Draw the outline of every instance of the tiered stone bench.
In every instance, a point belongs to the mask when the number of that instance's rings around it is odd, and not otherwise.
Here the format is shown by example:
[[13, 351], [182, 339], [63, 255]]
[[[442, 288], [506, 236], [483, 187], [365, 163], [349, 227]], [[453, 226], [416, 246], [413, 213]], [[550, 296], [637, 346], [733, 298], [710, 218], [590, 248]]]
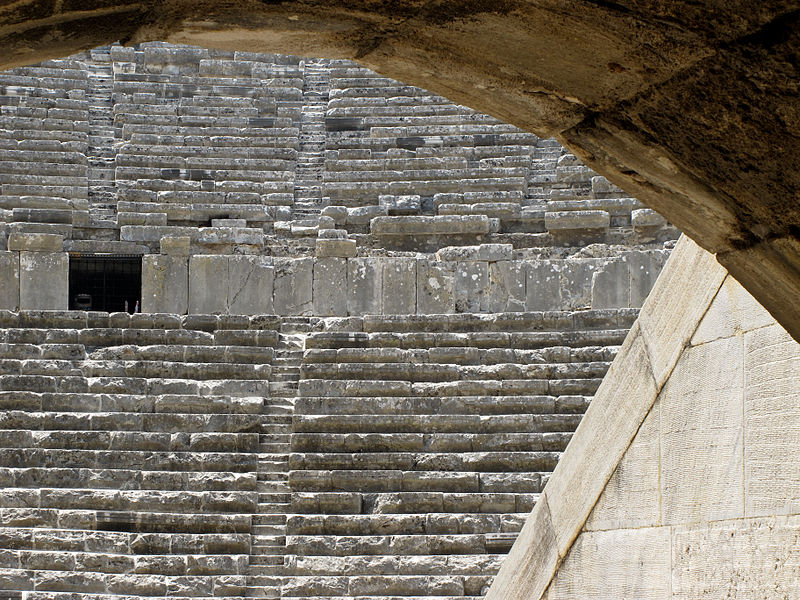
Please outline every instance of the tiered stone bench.
[[118, 221], [120, 225], [201, 225], [218, 218], [244, 219], [250, 225], [262, 228], [291, 214], [284, 209], [293, 203], [295, 165], [299, 146], [297, 118], [302, 86], [302, 73], [297, 60], [286, 63], [285, 57], [216, 53], [201, 49], [145, 43], [137, 49], [113, 47], [111, 52], [114, 68], [115, 122], [122, 127], [123, 144], [116, 160], [116, 178], [119, 189]]
[[425, 317], [363, 317], [357, 331], [311, 333], [306, 341], [291, 446], [289, 484], [292, 491], [292, 513], [287, 522], [287, 561], [282, 597], [361, 597], [384, 600], [401, 596], [463, 598], [482, 595], [551, 472], [636, 315], [636, 310], [476, 315], [433, 315]]
[[244, 597], [251, 544], [252, 515], [256, 510], [257, 449], [263, 398], [269, 396], [270, 365], [277, 340], [276, 319], [220, 318], [210, 316], [138, 315], [44, 311], [0, 314], [0, 341], [3, 351], [0, 380], [0, 474], [4, 490], [0, 517], [3, 547], [0, 587], [7, 590], [33, 591], [49, 598], [72, 598], [71, 592], [129, 598], [143, 596]]
[[79, 61], [64, 58], [0, 74], [0, 106], [2, 110], [0, 121], [0, 220], [9, 223], [8, 232], [31, 232], [71, 234], [73, 224], [81, 225], [88, 221], [87, 178], [87, 160], [88, 104], [86, 99], [87, 75]]

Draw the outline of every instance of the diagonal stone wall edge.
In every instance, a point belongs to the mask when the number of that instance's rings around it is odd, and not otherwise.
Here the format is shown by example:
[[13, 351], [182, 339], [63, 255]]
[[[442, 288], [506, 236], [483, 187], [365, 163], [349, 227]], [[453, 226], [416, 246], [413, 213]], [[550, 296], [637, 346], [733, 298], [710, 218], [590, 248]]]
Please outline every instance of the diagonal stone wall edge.
[[666, 265], [571, 441], [488, 592], [485, 600], [539, 600], [545, 592], [653, 404], [727, 275], [714, 257], [683, 235]]

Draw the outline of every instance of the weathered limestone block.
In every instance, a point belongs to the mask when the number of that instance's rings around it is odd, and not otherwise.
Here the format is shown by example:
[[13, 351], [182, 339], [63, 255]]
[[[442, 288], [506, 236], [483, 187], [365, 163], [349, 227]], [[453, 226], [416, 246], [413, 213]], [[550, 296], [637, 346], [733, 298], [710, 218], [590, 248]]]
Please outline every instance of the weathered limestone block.
[[527, 297], [526, 292], [527, 269], [525, 263], [519, 261], [500, 260], [489, 263], [488, 282], [487, 292], [481, 305], [481, 310], [489, 312], [517, 312], [526, 310]]
[[800, 560], [800, 529], [795, 517], [770, 517], [688, 525], [676, 528], [673, 538], [672, 598], [683, 600], [708, 600], [728, 596], [734, 598], [794, 598], [800, 593], [800, 584], [795, 576]]
[[658, 213], [651, 209], [643, 208], [634, 210], [631, 213], [631, 223], [635, 228], [650, 227], [660, 227], [666, 225], [667, 223], [666, 219]]
[[12, 251], [0, 251], [0, 280], [3, 284], [0, 288], [0, 310], [8, 310], [15, 311], [20, 309], [20, 253]]
[[19, 256], [19, 309], [24, 310], [66, 310], [68, 306], [69, 282], [69, 257], [67, 253], [61, 252], [31, 251], [20, 251]]
[[632, 252], [626, 253], [622, 256], [628, 265], [630, 273], [630, 307], [637, 308], [642, 306], [654, 285], [662, 269], [667, 257], [666, 253], [661, 251], [646, 251], [642, 252]]
[[728, 276], [720, 288], [694, 334], [690, 343], [696, 345], [722, 338], [730, 337], [738, 333], [773, 324], [775, 319], [732, 277]]
[[545, 226], [548, 231], [587, 230], [607, 229], [610, 225], [610, 216], [608, 212], [600, 210], [581, 210], [579, 211], [557, 211], [545, 213]]
[[563, 261], [561, 267], [561, 292], [562, 308], [574, 310], [575, 309], [589, 308], [591, 304], [592, 283], [596, 262], [588, 259]]
[[316, 240], [315, 252], [315, 256], [320, 258], [329, 257], [334, 257], [351, 258], [357, 256], [357, 244], [355, 240], [349, 239], [327, 239], [320, 237]]
[[228, 284], [227, 309], [230, 314], [244, 315], [273, 314], [273, 299], [274, 269], [269, 258], [261, 256], [235, 255], [228, 257]]
[[379, 195], [379, 206], [386, 208], [388, 216], [411, 215], [418, 214], [421, 209], [421, 200], [419, 195]]
[[591, 286], [591, 305], [593, 309], [628, 307], [630, 303], [630, 278], [629, 263], [624, 260], [611, 260], [593, 272]]
[[227, 294], [229, 285], [228, 272], [228, 257], [223, 255], [194, 255], [189, 258], [189, 283], [188, 312], [192, 314], [218, 314], [227, 312]]
[[659, 396], [661, 407], [661, 489], [664, 524], [674, 524], [744, 517], [743, 478], [743, 397], [744, 341], [741, 335], [687, 348], [684, 352]]
[[165, 255], [180, 256], [188, 256], [190, 253], [190, 243], [191, 241], [189, 236], [165, 236], [160, 239], [160, 252]]
[[585, 532], [579, 535], [557, 572], [546, 593], [547, 600], [563, 600], [579, 598], [601, 598], [605, 599], [634, 598], [645, 600], [663, 600], [669, 597], [671, 575], [671, 557], [670, 530], [667, 526], [654, 528], [630, 529], [596, 532]]
[[317, 316], [347, 316], [347, 296], [345, 287], [347, 279], [347, 262], [345, 258], [330, 257], [328, 258], [318, 258], [314, 261], [313, 274], [313, 314]]
[[442, 248], [436, 253], [437, 260], [444, 261], [510, 261], [512, 258], [513, 248], [512, 244], [481, 244], [477, 246], [450, 246]]
[[348, 215], [348, 211], [347, 207], [343, 206], [326, 206], [321, 211], [321, 215], [333, 218], [337, 225], [343, 225], [346, 223]]
[[488, 273], [488, 263], [483, 261], [467, 261], [455, 263], [454, 278], [454, 285], [455, 306], [457, 312], [480, 312], [481, 306], [485, 304], [485, 297], [488, 291], [489, 278]]
[[142, 260], [142, 312], [157, 313], [187, 314], [189, 305], [189, 257], [165, 255], [145, 255]]
[[413, 258], [388, 258], [383, 261], [382, 290], [382, 314], [415, 314], [417, 310], [417, 260]]
[[591, 179], [592, 195], [596, 198], [603, 198], [616, 196], [624, 193], [622, 189], [613, 184], [604, 177], [595, 175]]
[[382, 314], [383, 263], [383, 259], [369, 258], [353, 258], [348, 260], [347, 269], [347, 301], [348, 313], [352, 315]]
[[[774, 324], [770, 326], [757, 328], [745, 334], [745, 375], [744, 438], [745, 506], [747, 516], [766, 516], [778, 514], [800, 514], [800, 478], [797, 467], [797, 432], [800, 425], [800, 408], [795, 400], [800, 373], [800, 347], [781, 326]], [[756, 326], [770, 315], [756, 314], [756, 318], [744, 321], [750, 326]], [[741, 295], [746, 295], [759, 309], [763, 310], [737, 282]]]
[[378, 235], [412, 235], [416, 234], [425, 235], [484, 235], [490, 232], [491, 228], [490, 219], [482, 215], [470, 215], [460, 216], [427, 216], [375, 217], [370, 222], [371, 233]]
[[558, 263], [546, 260], [527, 262], [526, 297], [526, 309], [531, 311], [558, 310], [562, 306], [561, 283], [561, 274], [558, 269]]
[[657, 400], [616, 469], [592, 511], [584, 527], [587, 530], [629, 529], [643, 527], [653, 527], [659, 525], [661, 517], [659, 477], [661, 404]]
[[7, 246], [8, 250], [15, 251], [34, 251], [54, 253], [63, 251], [63, 236], [57, 234], [35, 233], [11, 233], [8, 239]]
[[433, 314], [452, 313], [455, 309], [454, 273], [446, 267], [446, 263], [439, 263], [420, 259], [417, 264], [417, 314]]
[[274, 259], [274, 282], [273, 301], [274, 313], [281, 315], [308, 315], [313, 313], [313, 269], [314, 259], [310, 257], [297, 259]]

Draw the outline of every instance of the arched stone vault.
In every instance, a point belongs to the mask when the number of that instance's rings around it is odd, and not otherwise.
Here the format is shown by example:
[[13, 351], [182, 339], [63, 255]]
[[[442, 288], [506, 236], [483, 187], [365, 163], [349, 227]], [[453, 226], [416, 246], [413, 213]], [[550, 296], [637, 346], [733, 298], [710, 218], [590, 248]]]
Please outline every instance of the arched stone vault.
[[32, 63], [118, 40], [136, 42], [158, 39], [226, 49], [266, 51], [356, 59], [380, 73], [428, 89], [541, 135], [554, 135], [591, 166], [657, 210], [713, 254], [800, 341], [800, 313], [793, 308], [800, 291], [800, 104], [798, 97], [800, 53], [800, 4], [789, 0], [702, 2], [551, 0], [354, 0], [256, 1], [175, 0], [130, 2], [111, 0], [15, 0], [0, 7], [0, 69]]

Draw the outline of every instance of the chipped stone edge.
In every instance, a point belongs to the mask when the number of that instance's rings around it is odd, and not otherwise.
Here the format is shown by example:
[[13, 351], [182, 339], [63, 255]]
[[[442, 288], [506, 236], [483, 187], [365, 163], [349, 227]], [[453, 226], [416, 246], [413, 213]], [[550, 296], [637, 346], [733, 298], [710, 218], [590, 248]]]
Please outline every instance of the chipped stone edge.
[[540, 600], [584, 525], [606, 485], [636, 434], [727, 275], [714, 257], [682, 235], [587, 411], [488, 592], [484, 600]]

